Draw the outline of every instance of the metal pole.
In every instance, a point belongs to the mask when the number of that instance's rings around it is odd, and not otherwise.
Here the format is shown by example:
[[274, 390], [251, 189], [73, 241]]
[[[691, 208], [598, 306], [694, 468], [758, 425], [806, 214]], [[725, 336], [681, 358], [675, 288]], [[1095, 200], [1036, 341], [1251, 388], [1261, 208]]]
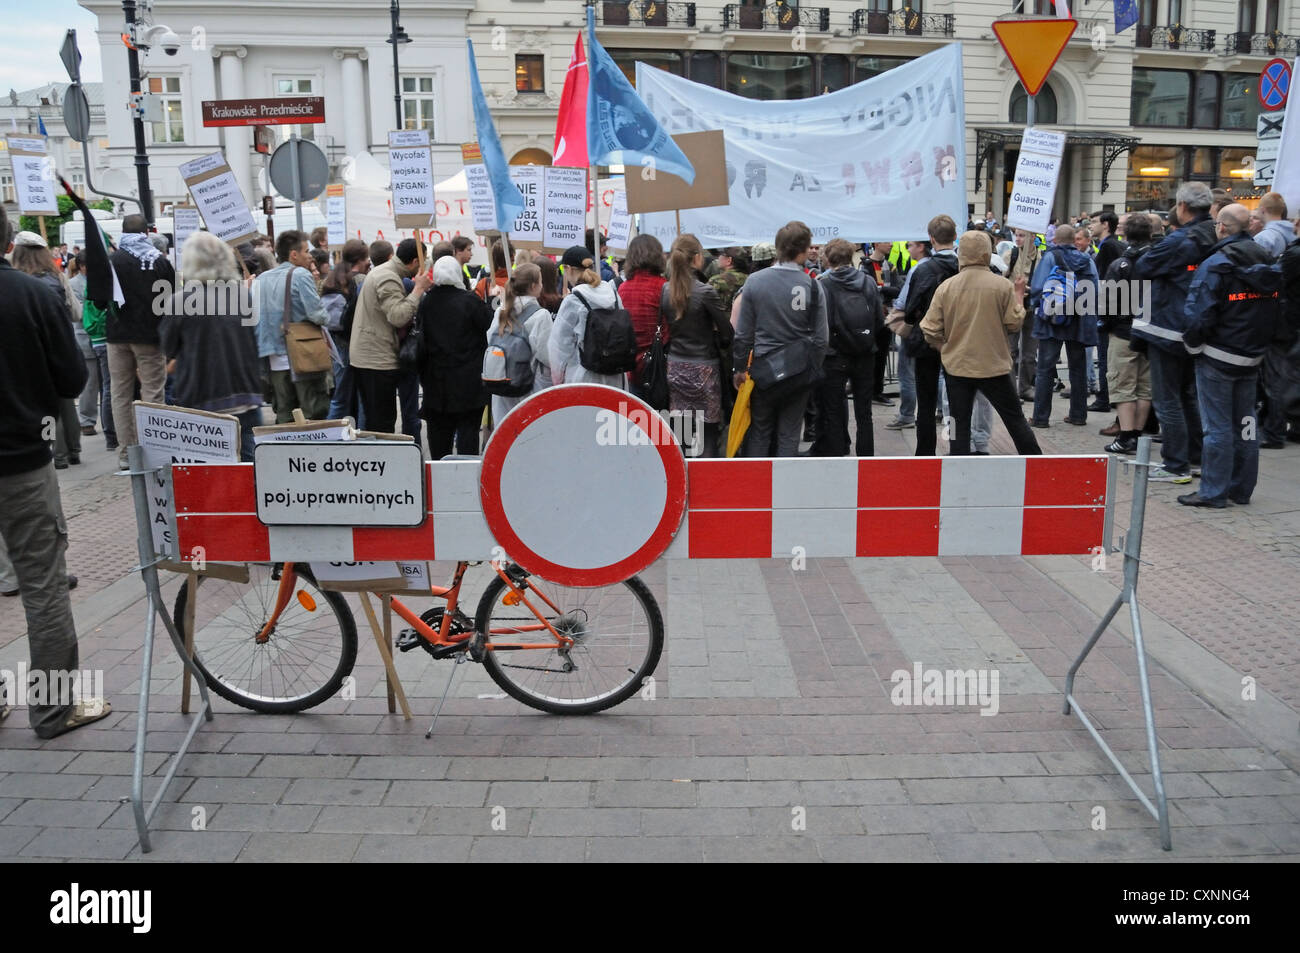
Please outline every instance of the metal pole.
[[[149, 181], [148, 167], [149, 163], [145, 145], [144, 123], [142, 117], [137, 113], [133, 118], [135, 153], [134, 162], [137, 174], [139, 198], [143, 213], [151, 229], [155, 225], [155, 214], [152, 193]], [[142, 90], [138, 51], [134, 48], [134, 27], [136, 23], [136, 0], [123, 0], [122, 6], [128, 33], [132, 42], [127, 48], [130, 92], [134, 94], [141, 94]]]
[[395, 115], [395, 129], [402, 130], [403, 124], [398, 47], [399, 8], [397, 0], [390, 0], [391, 33], [390, 38], [393, 50], [394, 93]]
[[1032, 127], [1035, 125], [1036, 117], [1036, 96], [1027, 96], [1027, 104], [1026, 127]]
[[295, 132], [289, 139], [290, 147], [291, 177], [295, 207], [296, 225], [297, 230], [301, 232], [303, 228], [302, 204], [301, 200], [302, 190], [300, 176], [298, 142], [300, 137]]

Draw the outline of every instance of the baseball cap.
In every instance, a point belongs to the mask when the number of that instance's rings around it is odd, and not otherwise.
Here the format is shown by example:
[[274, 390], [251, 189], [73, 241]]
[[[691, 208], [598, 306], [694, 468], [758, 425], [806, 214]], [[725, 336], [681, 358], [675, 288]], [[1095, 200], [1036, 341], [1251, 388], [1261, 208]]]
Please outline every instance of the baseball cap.
[[752, 247], [751, 256], [751, 260], [755, 262], [762, 262], [774, 260], [776, 256], [776, 251], [774, 243], [768, 242], [759, 242]]
[[583, 268], [590, 267], [595, 263], [590, 249], [583, 245], [575, 245], [568, 248], [563, 254], [560, 264], [566, 267], [576, 267]]

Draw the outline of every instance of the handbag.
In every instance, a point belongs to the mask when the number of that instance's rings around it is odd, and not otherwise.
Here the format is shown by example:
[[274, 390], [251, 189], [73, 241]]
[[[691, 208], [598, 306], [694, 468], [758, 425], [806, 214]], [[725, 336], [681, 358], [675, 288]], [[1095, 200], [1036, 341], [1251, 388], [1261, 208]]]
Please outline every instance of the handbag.
[[662, 340], [662, 328], [657, 326], [652, 344], [645, 358], [640, 379], [639, 394], [654, 410], [667, 410], [670, 403], [670, 396], [666, 358], [666, 353]]
[[419, 368], [422, 331], [422, 325], [417, 314], [406, 327], [406, 333], [399, 346], [398, 355], [399, 369], [408, 372]]
[[332, 360], [328, 342], [323, 329], [311, 322], [290, 322], [293, 269], [292, 265], [287, 274], [282, 319], [287, 354], [292, 372], [298, 376], [324, 372], [332, 368]]

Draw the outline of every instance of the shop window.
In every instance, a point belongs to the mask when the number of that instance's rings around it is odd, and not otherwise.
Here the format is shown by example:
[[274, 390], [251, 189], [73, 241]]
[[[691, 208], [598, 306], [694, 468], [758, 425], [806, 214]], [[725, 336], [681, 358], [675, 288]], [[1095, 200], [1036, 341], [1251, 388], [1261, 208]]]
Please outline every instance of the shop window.
[[807, 55], [739, 53], [728, 56], [727, 90], [743, 97], [759, 100], [785, 100], [806, 98], [813, 93], [813, 60]]

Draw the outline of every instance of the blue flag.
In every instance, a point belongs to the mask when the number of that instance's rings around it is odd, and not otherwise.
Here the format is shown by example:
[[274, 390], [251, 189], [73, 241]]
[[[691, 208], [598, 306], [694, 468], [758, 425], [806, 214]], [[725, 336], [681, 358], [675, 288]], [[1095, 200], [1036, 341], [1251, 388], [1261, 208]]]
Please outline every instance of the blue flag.
[[44, 137], [48, 136], [46, 129], [43, 122], [43, 118], [38, 115], [38, 126], [39, 134]]
[[692, 185], [696, 176], [693, 166], [675, 142], [659, 124], [648, 107], [596, 39], [594, 25], [594, 5], [587, 6], [588, 60], [587, 142], [589, 161], [594, 165], [637, 165], [654, 168], [679, 176]]
[[1139, 21], [1139, 14], [1137, 0], [1114, 0], [1114, 15], [1115, 31], [1117, 35]]
[[525, 205], [522, 195], [511, 179], [508, 164], [486, 102], [478, 75], [472, 41], [467, 38], [469, 69], [474, 114], [479, 148], [488, 174], [495, 202], [497, 228], [503, 232], [508, 232], [519, 214], [524, 211]]

